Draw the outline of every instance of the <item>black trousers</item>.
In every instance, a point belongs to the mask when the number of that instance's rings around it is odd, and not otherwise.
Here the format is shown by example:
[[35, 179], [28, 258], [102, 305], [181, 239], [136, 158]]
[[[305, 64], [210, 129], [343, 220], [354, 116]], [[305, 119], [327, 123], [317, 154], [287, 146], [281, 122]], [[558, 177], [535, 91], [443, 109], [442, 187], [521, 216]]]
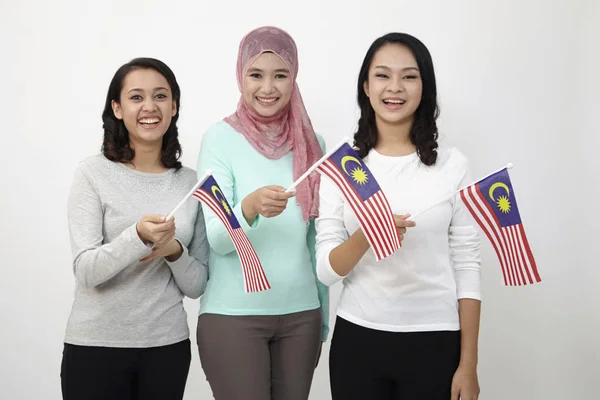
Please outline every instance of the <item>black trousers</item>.
[[166, 346], [149, 348], [117, 348], [80, 346], [65, 344], [61, 368], [61, 381], [63, 400], [179, 400], [183, 399], [191, 358], [190, 340]]
[[408, 332], [391, 332], [375, 330], [363, 327], [337, 317], [330, 352], [330, 375], [332, 395], [332, 400], [449, 400], [451, 396], [451, 381], [460, 361], [460, 331]]

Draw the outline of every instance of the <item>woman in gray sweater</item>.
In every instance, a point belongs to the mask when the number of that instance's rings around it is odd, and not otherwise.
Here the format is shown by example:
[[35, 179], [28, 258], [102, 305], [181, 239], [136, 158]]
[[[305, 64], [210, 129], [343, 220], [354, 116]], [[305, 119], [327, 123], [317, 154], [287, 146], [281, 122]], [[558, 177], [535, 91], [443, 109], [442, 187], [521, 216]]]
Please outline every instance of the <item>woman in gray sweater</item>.
[[76, 283], [73, 307], [67, 325], [61, 370], [63, 399], [145, 399], [182, 399], [191, 359], [189, 333], [182, 297], [199, 298], [206, 285], [209, 246], [207, 242], [202, 211], [197, 201], [189, 200], [170, 220], [165, 217], [196, 183], [196, 174], [178, 161], [181, 152], [176, 124], [180, 105], [180, 90], [173, 72], [158, 59], [140, 58], [123, 65], [116, 73], [110, 85], [103, 114], [104, 134], [102, 153], [86, 158], [77, 167], [69, 198], [68, 219]]

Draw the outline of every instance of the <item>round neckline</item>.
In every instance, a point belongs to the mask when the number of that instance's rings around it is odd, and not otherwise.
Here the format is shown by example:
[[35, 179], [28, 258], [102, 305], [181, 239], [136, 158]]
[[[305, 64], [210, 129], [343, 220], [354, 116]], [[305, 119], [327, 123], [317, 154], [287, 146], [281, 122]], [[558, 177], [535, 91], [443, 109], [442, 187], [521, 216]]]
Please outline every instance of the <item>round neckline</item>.
[[171, 175], [175, 170], [171, 168], [163, 172], [158, 172], [156, 173], [139, 171], [128, 167], [122, 162], [115, 162], [118, 166], [120, 168], [126, 171], [130, 174], [135, 176], [154, 179], [162, 178], [166, 176]]
[[379, 152], [373, 148], [369, 151], [368, 157], [371, 158], [376, 159], [376, 160], [389, 163], [406, 162], [411, 161], [418, 158], [417, 152], [416, 151], [412, 153], [406, 155], [400, 156], [390, 156], [384, 155]]

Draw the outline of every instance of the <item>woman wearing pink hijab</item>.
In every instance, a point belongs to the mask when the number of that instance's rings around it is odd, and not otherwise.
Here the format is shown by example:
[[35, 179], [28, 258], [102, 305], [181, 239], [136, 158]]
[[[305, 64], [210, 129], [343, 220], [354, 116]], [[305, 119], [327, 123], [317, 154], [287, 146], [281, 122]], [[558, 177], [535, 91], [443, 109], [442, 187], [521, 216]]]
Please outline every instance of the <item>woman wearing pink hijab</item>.
[[224, 226], [215, 214], [203, 204], [210, 251], [209, 279], [201, 304], [197, 335], [201, 363], [216, 400], [282, 400], [307, 399], [322, 343], [328, 335], [328, 288], [317, 281], [315, 270], [315, 236], [314, 219], [317, 215], [319, 180], [318, 174], [313, 174], [298, 186], [295, 194], [284, 192], [290, 185], [324, 154], [324, 141], [314, 133], [297, 85], [298, 61], [296, 44], [288, 33], [276, 27], [261, 27], [250, 32], [241, 40], [237, 65], [237, 82], [242, 95], [235, 113], [212, 126], [203, 137], [197, 170], [200, 176], [210, 168], [224, 195], [259, 257], [270, 285], [268, 290], [246, 293], [239, 258]]

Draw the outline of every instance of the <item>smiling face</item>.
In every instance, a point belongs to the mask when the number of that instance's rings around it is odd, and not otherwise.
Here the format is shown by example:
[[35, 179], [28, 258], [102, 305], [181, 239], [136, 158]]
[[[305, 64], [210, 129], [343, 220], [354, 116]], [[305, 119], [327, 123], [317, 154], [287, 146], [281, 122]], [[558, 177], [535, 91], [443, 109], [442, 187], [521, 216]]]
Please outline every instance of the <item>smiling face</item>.
[[404, 45], [388, 43], [381, 47], [375, 54], [369, 68], [368, 78], [363, 85], [364, 90], [368, 97], [375, 113], [377, 124], [396, 125], [412, 122], [415, 112], [420, 105], [422, 94], [422, 82], [417, 62], [412, 52]]
[[162, 139], [171, 124], [172, 118], [177, 112], [176, 105], [167, 79], [154, 69], [135, 69], [125, 76], [120, 94], [119, 102], [113, 101], [112, 106], [115, 117], [123, 121], [129, 135], [130, 142], [134, 145], [138, 143], [162, 143]]
[[284, 61], [277, 55], [271, 52], [266, 52], [259, 55], [248, 68], [244, 77], [243, 86], [243, 98], [248, 105], [261, 116], [268, 117], [277, 115], [290, 101], [293, 88], [293, 82], [290, 71]]

